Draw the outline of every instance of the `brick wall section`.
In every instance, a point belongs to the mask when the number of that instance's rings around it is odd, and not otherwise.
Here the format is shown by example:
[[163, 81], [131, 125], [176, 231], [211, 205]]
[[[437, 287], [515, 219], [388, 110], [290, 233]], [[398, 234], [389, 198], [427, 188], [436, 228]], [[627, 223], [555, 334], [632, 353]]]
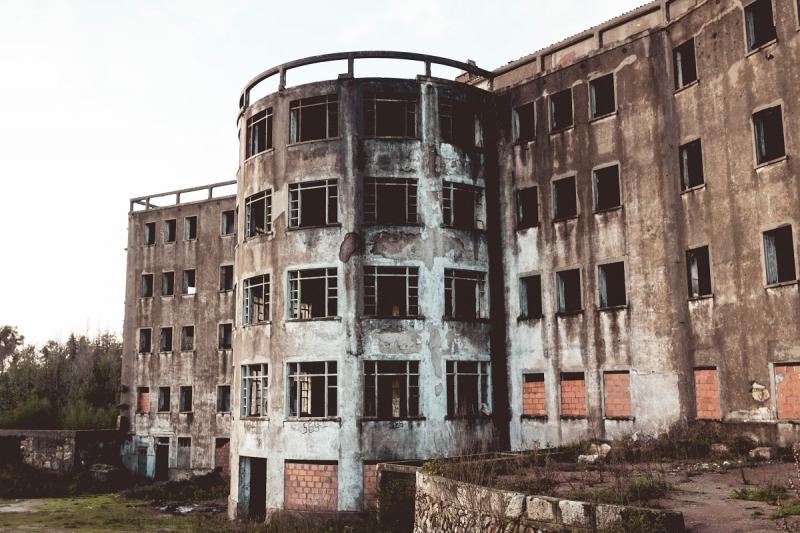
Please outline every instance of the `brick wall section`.
[[224, 475], [230, 476], [230, 439], [221, 439], [219, 438], [215, 440], [215, 467], [219, 467]]
[[542, 416], [546, 415], [545, 395], [545, 386], [543, 374], [529, 374], [524, 376], [523, 391], [523, 415], [536, 416]]
[[377, 508], [378, 503], [377, 498], [377, 482], [378, 478], [377, 471], [377, 464], [369, 464], [365, 463], [363, 469], [364, 505], [364, 510], [367, 511]]
[[775, 377], [777, 400], [777, 413], [779, 419], [800, 419], [800, 364], [783, 364], [779, 365], [775, 365]]
[[336, 511], [338, 506], [338, 493], [337, 464], [298, 463], [286, 462], [284, 470], [284, 508], [288, 510]]
[[561, 389], [561, 416], [583, 417], [587, 416], [585, 380], [582, 373], [571, 373], [567, 374], [562, 374], [560, 387]]
[[137, 398], [137, 413], [150, 413], [150, 396], [148, 388], [139, 388]]
[[627, 372], [606, 372], [604, 375], [604, 413], [606, 417], [614, 418], [631, 417], [630, 396], [630, 374]]
[[717, 369], [694, 369], [695, 394], [696, 410], [696, 418], [707, 419], [721, 419], [718, 373]]

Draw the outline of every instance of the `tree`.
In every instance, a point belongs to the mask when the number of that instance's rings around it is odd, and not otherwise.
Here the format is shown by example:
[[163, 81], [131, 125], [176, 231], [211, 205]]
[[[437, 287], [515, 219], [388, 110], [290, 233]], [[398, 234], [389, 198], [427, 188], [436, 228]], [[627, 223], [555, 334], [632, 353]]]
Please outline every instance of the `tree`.
[[0, 374], [4, 373], [6, 359], [12, 357], [16, 352], [18, 347], [22, 345], [24, 341], [24, 337], [18, 333], [17, 327], [6, 325], [4, 326], [0, 326]]

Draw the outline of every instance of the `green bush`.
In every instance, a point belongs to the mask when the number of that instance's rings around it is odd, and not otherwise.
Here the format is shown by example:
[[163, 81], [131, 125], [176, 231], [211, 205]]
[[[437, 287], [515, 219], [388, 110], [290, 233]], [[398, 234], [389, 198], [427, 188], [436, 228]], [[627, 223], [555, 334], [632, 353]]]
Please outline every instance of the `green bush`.
[[50, 429], [59, 425], [57, 412], [50, 402], [47, 398], [32, 397], [25, 400], [14, 408], [9, 411], [0, 413], [0, 428], [9, 429]]

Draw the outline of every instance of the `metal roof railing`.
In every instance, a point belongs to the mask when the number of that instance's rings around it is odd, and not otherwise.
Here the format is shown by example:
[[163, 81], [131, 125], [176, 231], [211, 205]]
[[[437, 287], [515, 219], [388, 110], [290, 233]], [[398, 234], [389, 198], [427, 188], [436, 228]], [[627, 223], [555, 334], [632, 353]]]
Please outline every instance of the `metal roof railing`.
[[[231, 194], [223, 194], [219, 196], [215, 196], [215, 191], [219, 189], [236, 185], [236, 180], [230, 180], [211, 184], [144, 196], [130, 199], [130, 212], [137, 211], [155, 209], [211, 199], [235, 196], [235, 191]], [[157, 204], [152, 201], [155, 199], [162, 199], [170, 196], [174, 197], [171, 202]], [[191, 195], [191, 199], [187, 201], [182, 201], [182, 195], [186, 200], [186, 196], [199, 191], [207, 191], [207, 195]]]

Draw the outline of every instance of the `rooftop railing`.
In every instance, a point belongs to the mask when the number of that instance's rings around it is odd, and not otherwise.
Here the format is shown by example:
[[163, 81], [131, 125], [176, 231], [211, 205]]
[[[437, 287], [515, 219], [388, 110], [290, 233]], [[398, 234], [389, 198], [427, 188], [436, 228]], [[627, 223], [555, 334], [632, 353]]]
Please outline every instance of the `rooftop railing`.
[[[130, 212], [169, 207], [193, 202], [230, 197], [236, 195], [236, 180], [232, 180], [217, 183], [172, 191], [150, 195], [130, 199]], [[158, 203], [153, 201], [158, 199]]]

